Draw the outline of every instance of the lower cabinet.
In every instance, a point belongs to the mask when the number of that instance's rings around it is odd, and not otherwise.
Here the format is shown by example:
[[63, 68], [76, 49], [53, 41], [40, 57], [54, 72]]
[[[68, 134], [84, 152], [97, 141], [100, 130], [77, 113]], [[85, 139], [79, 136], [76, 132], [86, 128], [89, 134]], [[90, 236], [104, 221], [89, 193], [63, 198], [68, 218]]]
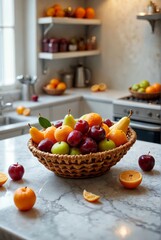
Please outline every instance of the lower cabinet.
[[72, 114], [74, 118], [78, 118], [80, 115], [79, 109], [80, 103], [80, 101], [78, 100], [74, 101], [74, 102], [72, 101], [68, 102], [59, 104], [49, 108], [50, 116], [50, 120], [53, 121], [59, 120], [64, 118], [64, 116], [69, 112], [69, 108], [71, 110], [71, 114]]
[[113, 105], [111, 101], [111, 103], [109, 102], [98, 101], [92, 100], [82, 99], [81, 102], [80, 107], [81, 107], [80, 111], [81, 109], [81, 115], [82, 115], [89, 112], [95, 112], [99, 114], [104, 118], [108, 118], [112, 120], [113, 116]]

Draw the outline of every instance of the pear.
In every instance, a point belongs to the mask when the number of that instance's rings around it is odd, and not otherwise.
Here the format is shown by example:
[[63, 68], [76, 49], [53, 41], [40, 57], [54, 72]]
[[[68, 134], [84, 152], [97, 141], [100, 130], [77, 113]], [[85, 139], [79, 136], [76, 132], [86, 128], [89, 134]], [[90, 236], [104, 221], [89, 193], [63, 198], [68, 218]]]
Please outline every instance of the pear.
[[70, 108], [69, 111], [67, 115], [66, 114], [63, 120], [63, 125], [67, 125], [71, 127], [73, 130], [76, 122], [76, 121], [71, 113], [71, 112]]
[[116, 130], [117, 129], [121, 130], [126, 133], [127, 133], [128, 126], [130, 125], [130, 118], [133, 113], [133, 112], [131, 109], [130, 112], [128, 116], [126, 116], [122, 117], [119, 121], [110, 127], [110, 131]]

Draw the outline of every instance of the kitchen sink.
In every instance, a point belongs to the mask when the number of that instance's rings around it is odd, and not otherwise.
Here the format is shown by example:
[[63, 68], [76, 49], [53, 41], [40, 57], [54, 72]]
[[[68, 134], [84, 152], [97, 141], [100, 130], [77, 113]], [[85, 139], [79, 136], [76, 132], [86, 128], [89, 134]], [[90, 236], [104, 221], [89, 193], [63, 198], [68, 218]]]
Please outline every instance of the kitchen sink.
[[15, 117], [7, 116], [0, 116], [0, 126], [4, 126], [17, 123], [25, 122], [26, 121]]

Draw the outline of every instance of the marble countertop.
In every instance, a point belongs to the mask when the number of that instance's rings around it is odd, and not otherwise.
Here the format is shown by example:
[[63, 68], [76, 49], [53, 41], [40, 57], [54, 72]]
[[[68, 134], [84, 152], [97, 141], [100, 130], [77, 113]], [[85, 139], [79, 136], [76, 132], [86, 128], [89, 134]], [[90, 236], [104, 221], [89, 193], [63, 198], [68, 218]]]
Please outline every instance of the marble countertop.
[[[147, 142], [137, 141], [123, 158], [104, 175], [95, 178], [87, 179], [69, 179], [58, 177], [52, 172], [46, 169], [31, 153], [27, 147], [27, 143], [29, 134], [17, 137], [0, 141], [1, 162], [0, 171], [7, 173], [9, 165], [17, 161], [25, 167], [25, 173], [23, 179], [19, 181], [15, 182], [10, 179], [0, 188], [0, 239], [15, 240], [21, 239], [32, 240], [43, 239], [54, 240], [69, 240], [73, 239], [78, 240], [102, 240], [106, 239], [111, 240], [125, 239], [134, 240], [139, 240], [143, 239], [150, 240], [160, 240], [161, 223], [160, 218], [161, 213], [160, 204], [160, 189], [161, 167], [160, 159], [161, 145]], [[37, 201], [33, 208], [27, 212], [20, 212], [15, 206], [13, 202], [13, 194], [15, 190], [22, 186], [27, 186], [33, 188], [37, 196]], [[129, 169], [137, 170], [142, 172], [143, 180], [141, 184], [137, 189], [129, 190], [122, 187], [118, 179], [120, 172]], [[143, 172], [138, 165], [138, 157], [149, 152], [149, 150], [156, 160], [155, 168], [150, 172]], [[82, 195], [84, 189], [85, 189], [101, 196], [100, 203], [95, 204], [87, 202]]]

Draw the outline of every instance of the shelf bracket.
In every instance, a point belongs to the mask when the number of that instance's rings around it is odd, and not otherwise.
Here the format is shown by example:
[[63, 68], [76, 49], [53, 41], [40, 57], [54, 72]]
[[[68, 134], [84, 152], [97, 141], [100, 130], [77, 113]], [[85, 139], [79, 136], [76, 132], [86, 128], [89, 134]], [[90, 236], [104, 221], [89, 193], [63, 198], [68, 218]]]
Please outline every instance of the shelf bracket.
[[45, 59], [42, 59], [42, 74], [45, 75], [47, 74], [48, 67], [47, 67]]
[[44, 29], [44, 38], [48, 33], [52, 28], [53, 28], [54, 24], [55, 23], [50, 23], [48, 27]]
[[155, 27], [155, 22], [157, 21], [153, 20], [148, 20], [150, 24], [152, 29], [152, 33], [154, 33]]

